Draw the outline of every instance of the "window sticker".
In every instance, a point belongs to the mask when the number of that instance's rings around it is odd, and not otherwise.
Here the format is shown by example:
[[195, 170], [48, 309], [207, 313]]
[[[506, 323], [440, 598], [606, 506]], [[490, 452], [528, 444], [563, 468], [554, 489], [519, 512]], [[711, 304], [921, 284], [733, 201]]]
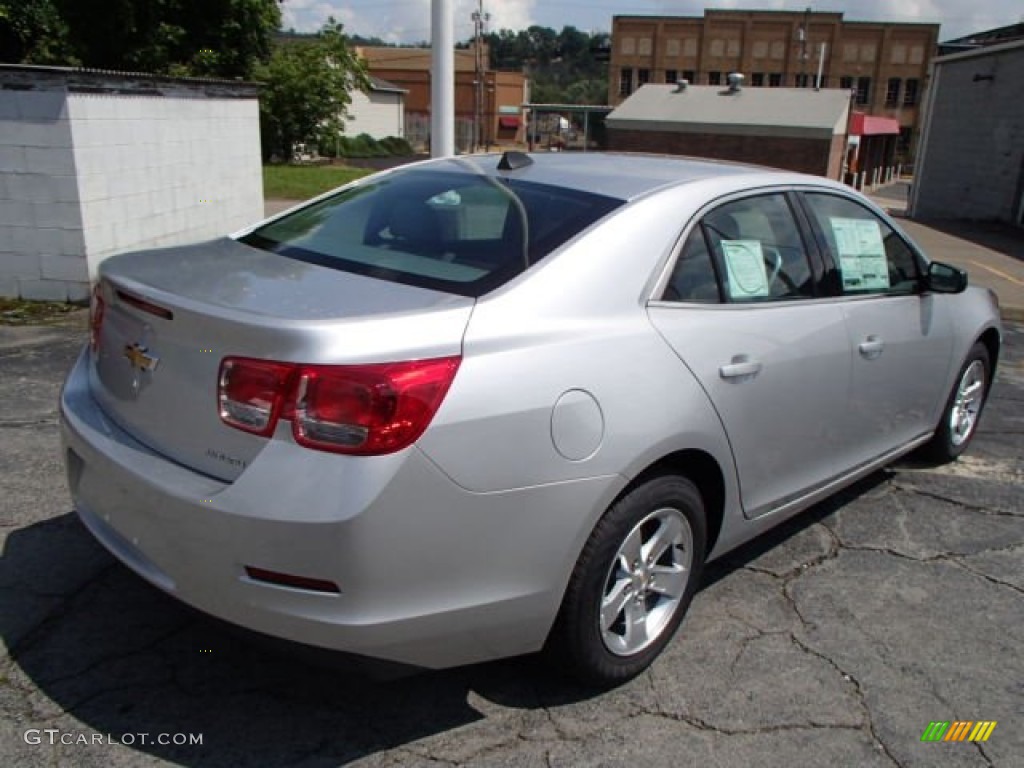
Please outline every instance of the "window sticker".
[[890, 288], [890, 282], [885, 249], [880, 226], [877, 221], [857, 218], [829, 217], [838, 251], [840, 271], [844, 290], [884, 290]]
[[726, 265], [730, 298], [737, 299], [764, 297], [769, 296], [769, 287], [761, 242], [757, 240], [722, 240], [721, 244]]

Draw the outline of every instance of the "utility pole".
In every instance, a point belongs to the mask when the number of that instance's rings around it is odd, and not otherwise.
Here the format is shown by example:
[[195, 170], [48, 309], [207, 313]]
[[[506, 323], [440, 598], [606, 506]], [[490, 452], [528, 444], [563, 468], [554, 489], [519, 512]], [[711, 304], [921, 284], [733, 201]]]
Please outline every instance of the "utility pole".
[[807, 7], [804, 13], [804, 20], [802, 25], [799, 30], [800, 50], [800, 64], [799, 87], [807, 87], [807, 79], [806, 66], [809, 56], [807, 49], [809, 33], [809, 25], [811, 8]]
[[430, 144], [432, 157], [446, 157], [454, 155], [454, 20], [452, 0], [432, 0], [431, 7], [432, 12], [431, 37], [432, 56], [431, 79], [431, 131]]
[[484, 74], [489, 62], [484, 62], [482, 45], [486, 22], [490, 20], [490, 14], [483, 11], [483, 0], [478, 0], [478, 9], [473, 12], [471, 17], [474, 23], [474, 57], [475, 63], [474, 86], [474, 112], [472, 150], [477, 151], [481, 143], [481, 131], [483, 120], [483, 100]]

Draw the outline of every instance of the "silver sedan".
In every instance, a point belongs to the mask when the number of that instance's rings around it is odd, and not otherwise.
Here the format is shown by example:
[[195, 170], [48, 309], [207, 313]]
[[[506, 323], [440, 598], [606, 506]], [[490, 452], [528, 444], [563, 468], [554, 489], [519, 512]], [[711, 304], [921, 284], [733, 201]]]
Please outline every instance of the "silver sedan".
[[71, 494], [80, 519], [109, 550], [149, 582], [203, 611], [265, 634], [405, 664], [438, 668], [544, 649], [582, 679], [607, 686], [636, 676], [670, 642], [700, 581], [704, 564], [912, 449], [946, 462], [964, 452], [977, 426], [999, 355], [1001, 333], [995, 296], [968, 285], [965, 273], [928, 259], [891, 220], [860, 195], [827, 179], [665, 156], [510, 154], [431, 161], [369, 177], [231, 237], [191, 246], [122, 255], [103, 262], [93, 298], [90, 341], [68, 377], [61, 399], [62, 431]]

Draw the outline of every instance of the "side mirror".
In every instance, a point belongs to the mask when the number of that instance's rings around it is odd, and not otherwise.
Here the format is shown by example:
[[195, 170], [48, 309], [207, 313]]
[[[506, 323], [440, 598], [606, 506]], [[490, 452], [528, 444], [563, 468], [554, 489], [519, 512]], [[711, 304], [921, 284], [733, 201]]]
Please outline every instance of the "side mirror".
[[930, 262], [925, 279], [925, 290], [937, 293], [954, 294], [963, 292], [968, 284], [968, 277], [965, 271], [953, 266], [939, 262]]

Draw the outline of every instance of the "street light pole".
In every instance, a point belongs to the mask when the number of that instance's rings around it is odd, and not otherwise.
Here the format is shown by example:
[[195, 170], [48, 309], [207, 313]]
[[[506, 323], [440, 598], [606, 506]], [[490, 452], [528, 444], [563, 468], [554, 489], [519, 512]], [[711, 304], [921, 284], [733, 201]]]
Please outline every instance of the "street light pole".
[[471, 17], [474, 23], [474, 60], [475, 64], [474, 83], [474, 108], [472, 150], [476, 151], [480, 146], [483, 107], [483, 100], [484, 74], [486, 67], [483, 59], [482, 42], [485, 25], [491, 14], [483, 12], [483, 0], [478, 0], [478, 9], [473, 12]]
[[432, 0], [431, 38], [432, 52], [431, 83], [431, 131], [430, 144], [432, 157], [445, 157], [454, 155], [454, 20], [452, 0]]

